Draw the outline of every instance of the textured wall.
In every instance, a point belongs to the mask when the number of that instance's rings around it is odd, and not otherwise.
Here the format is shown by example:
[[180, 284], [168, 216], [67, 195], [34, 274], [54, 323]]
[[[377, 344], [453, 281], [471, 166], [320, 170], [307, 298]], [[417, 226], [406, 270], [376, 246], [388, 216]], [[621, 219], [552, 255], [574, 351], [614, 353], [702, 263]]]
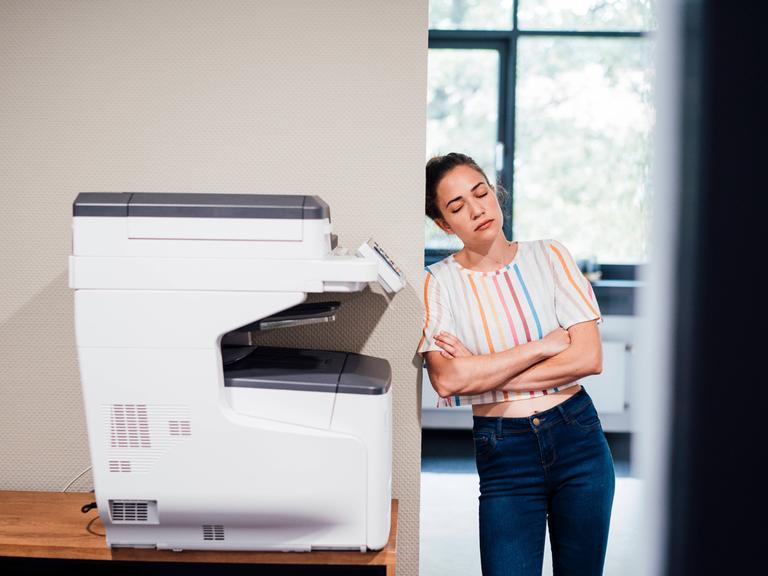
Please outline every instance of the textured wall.
[[[67, 284], [67, 257], [70, 251], [71, 203], [79, 191], [147, 191], [318, 194], [330, 204], [334, 230], [343, 246], [352, 249], [373, 235], [400, 264], [411, 284], [389, 301], [376, 291], [331, 296], [344, 302], [337, 321], [321, 329], [314, 326], [262, 334], [262, 342], [355, 351], [387, 358], [394, 369], [394, 497], [399, 498], [399, 574], [418, 573], [420, 443], [418, 365], [413, 356], [420, 332], [423, 253], [423, 169], [426, 144], [427, 0], [235, 1], [226, 2], [153, 0], [144, 2], [0, 2], [0, 436], [0, 490], [59, 490], [89, 463], [73, 327], [73, 295]], [[90, 490], [90, 477], [86, 474], [72, 489]]]

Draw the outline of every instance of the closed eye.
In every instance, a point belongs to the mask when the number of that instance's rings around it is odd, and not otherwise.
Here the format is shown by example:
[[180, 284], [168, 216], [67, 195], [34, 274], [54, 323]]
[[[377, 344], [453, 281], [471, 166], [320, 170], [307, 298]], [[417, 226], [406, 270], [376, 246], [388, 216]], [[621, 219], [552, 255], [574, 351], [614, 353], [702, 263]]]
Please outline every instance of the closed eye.
[[[455, 210], [450, 211], [453, 213], [456, 213], [462, 209], [463, 205], [461, 206]], [[487, 195], [488, 193], [489, 192], [485, 192], [484, 194], [477, 196], [480, 198], [481, 198]]]

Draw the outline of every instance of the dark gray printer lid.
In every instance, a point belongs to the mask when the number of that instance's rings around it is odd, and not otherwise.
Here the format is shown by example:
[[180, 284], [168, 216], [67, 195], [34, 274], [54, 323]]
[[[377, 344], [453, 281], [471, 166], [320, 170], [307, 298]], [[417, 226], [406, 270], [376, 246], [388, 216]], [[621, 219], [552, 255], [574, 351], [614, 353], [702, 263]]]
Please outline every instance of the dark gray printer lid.
[[73, 216], [102, 216], [232, 218], [305, 219], [317, 219], [330, 218], [330, 207], [318, 196], [282, 194], [220, 194], [198, 193], [173, 193], [83, 192], [78, 194], [73, 204]]
[[389, 363], [384, 359], [352, 353], [334, 351], [263, 346], [258, 346], [254, 351], [237, 362], [224, 366], [225, 386], [326, 392], [333, 393], [368, 394], [373, 395], [386, 393], [390, 387], [391, 375]]

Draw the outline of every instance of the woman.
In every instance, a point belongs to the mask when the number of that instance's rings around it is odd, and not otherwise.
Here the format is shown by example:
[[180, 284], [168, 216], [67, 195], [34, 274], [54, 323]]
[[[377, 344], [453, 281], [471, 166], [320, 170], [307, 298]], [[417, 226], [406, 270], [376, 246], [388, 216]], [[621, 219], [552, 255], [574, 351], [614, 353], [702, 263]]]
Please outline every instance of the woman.
[[472, 405], [475, 454], [480, 483], [479, 518], [482, 575], [541, 575], [547, 522], [549, 529], [554, 575], [599, 575], [603, 570], [615, 484], [613, 459], [594, 404], [578, 379], [602, 371], [602, 350], [598, 324], [603, 321], [593, 290], [564, 245], [555, 238], [509, 242], [503, 234], [503, 217], [496, 191], [472, 157], [453, 153], [429, 159], [426, 169], [426, 213], [445, 233], [458, 235], [465, 247], [426, 268], [424, 291], [424, 328], [418, 351], [425, 359], [430, 381], [440, 397], [438, 407]]

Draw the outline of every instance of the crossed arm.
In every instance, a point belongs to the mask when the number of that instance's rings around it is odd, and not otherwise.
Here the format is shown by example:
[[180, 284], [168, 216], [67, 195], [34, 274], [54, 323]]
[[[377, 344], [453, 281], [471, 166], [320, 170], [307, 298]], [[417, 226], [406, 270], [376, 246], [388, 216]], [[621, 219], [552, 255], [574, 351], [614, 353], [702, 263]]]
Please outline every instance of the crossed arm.
[[539, 390], [562, 385], [591, 374], [599, 374], [602, 370], [602, 346], [599, 332], [595, 320], [576, 323], [568, 328], [571, 343], [565, 350], [553, 356], [547, 356], [542, 340], [530, 342], [496, 353], [446, 358], [438, 350], [425, 353], [430, 382], [441, 397], [456, 395], [473, 395], [492, 390], [521, 391]]

